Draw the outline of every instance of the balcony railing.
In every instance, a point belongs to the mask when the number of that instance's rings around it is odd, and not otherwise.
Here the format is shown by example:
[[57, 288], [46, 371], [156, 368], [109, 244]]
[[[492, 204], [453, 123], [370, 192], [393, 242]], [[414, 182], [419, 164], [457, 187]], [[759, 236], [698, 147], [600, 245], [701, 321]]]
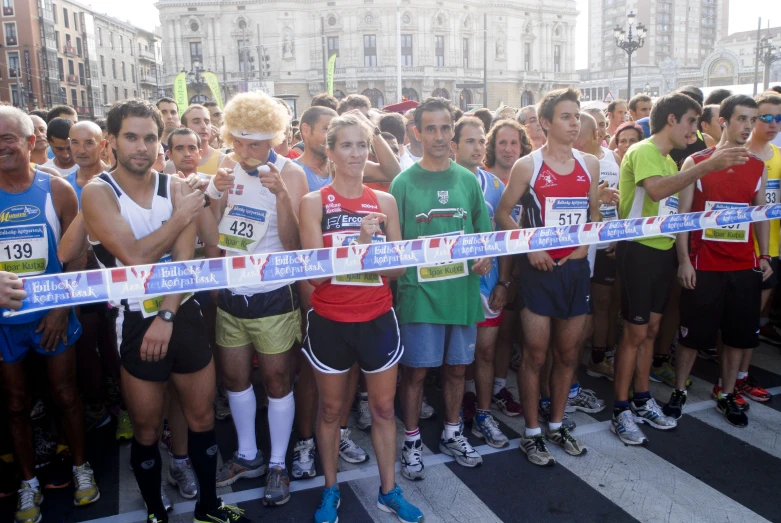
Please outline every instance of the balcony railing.
[[142, 84], [153, 85], [157, 85], [157, 80], [153, 75], [144, 73], [140, 73], [142, 74], [139, 74], [139, 82]]
[[14, 16], [14, 8], [12, 7], [3, 7], [3, 15], [6, 16]]
[[12, 36], [6, 36], [6, 45], [11, 46], [16, 46], [18, 43], [17, 38]]
[[92, 112], [90, 108], [86, 106], [77, 106], [75, 107], [74, 107], [77, 113], [77, 114], [81, 115], [90, 116]]
[[19, 71], [16, 69], [11, 68], [10, 70], [9, 68], [9, 77], [14, 78], [18, 77], [19, 75]]
[[156, 59], [154, 52], [145, 50], [139, 50], [138, 55], [139, 59], [143, 59], [154, 62]]
[[78, 85], [79, 81], [79, 79], [78, 75], [69, 75], [71, 74], [67, 75], [67, 83], [73, 85]]
[[72, 46], [65, 46], [63, 50], [64, 54], [67, 56], [75, 56], [76, 54], [76, 49]]

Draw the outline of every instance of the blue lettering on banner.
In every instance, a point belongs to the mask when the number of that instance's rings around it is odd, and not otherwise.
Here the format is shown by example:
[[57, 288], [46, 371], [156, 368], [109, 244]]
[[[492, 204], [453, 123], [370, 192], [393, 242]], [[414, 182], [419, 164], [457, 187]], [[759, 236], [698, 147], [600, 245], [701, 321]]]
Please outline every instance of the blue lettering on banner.
[[0, 241], [5, 241], [21, 239], [40, 239], [44, 238], [44, 225], [33, 225], [31, 226], [17, 226], [0, 228]]
[[482, 236], [462, 235], [457, 238], [456, 242], [451, 251], [451, 257], [453, 260], [478, 258], [486, 256], [485, 244]]
[[319, 250], [288, 252], [269, 254], [266, 262], [261, 271], [261, 277], [264, 282], [316, 278], [333, 275], [333, 268], [331, 262], [329, 249], [317, 249]]
[[22, 307], [18, 313], [28, 312], [67, 305], [74, 305], [82, 303], [91, 303], [109, 300], [109, 295], [103, 271], [96, 271], [42, 275], [33, 279], [24, 279], [24, 290], [28, 294], [28, 298], [22, 302]]
[[529, 241], [529, 250], [546, 250], [579, 245], [579, 241], [578, 234], [581, 228], [579, 224], [565, 227], [549, 227], [536, 229]]
[[663, 234], [671, 234], [680, 232], [693, 230], [699, 228], [699, 224], [702, 213], [691, 213], [689, 214], [677, 214], [664, 216], [660, 224], [660, 229]]
[[643, 236], [643, 231], [644, 219], [640, 218], [623, 220], [607, 222], [600, 232], [598, 237], [602, 241], [616, 241], [637, 238]]
[[715, 217], [716, 223], [721, 226], [725, 225], [729, 225], [737, 223], [741, 223], [750, 222], [752, 218], [752, 214], [750, 210], [747, 206], [741, 206], [737, 207], [722, 203], [714, 205], [713, 211], [720, 211]]
[[552, 210], [565, 210], [584, 209], [588, 209], [589, 203], [588, 198], [556, 198], [553, 204]]
[[391, 268], [403, 267], [397, 246], [391, 243], [377, 243], [369, 245], [363, 259], [363, 268], [368, 271], [373, 270], [383, 270]]
[[252, 208], [239, 205], [234, 205], [228, 213], [228, 216], [247, 219], [259, 222], [266, 222], [267, 211]]

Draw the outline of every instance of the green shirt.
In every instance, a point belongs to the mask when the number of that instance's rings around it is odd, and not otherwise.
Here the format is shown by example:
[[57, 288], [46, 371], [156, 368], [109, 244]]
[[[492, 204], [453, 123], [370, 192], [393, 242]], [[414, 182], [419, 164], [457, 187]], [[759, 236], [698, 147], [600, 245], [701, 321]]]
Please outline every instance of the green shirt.
[[[428, 171], [415, 164], [398, 175], [390, 185], [390, 192], [396, 199], [399, 210], [402, 239], [408, 240], [451, 233], [469, 234], [492, 231], [490, 220], [481, 189], [475, 175], [470, 171], [451, 161], [449, 169], [442, 171]], [[418, 267], [409, 268], [398, 281], [397, 310], [399, 323], [431, 323], [438, 324], [471, 325], [484, 320], [480, 296], [480, 276], [471, 272], [471, 260], [468, 264], [468, 275], [433, 281], [418, 281]], [[432, 269], [423, 268], [420, 274], [425, 278], [434, 278], [448, 274], [454, 274], [453, 270], [439, 266]]]
[[[620, 197], [619, 208], [621, 218], [627, 219], [649, 217], [677, 212], [678, 198], [677, 193], [658, 202], [652, 201], [645, 191], [642, 182], [649, 177], [674, 175], [678, 173], [677, 165], [669, 155], [663, 157], [651, 137], [631, 146], [625, 155], [621, 164], [619, 184]], [[656, 236], [634, 240], [647, 246], [661, 250], [667, 250], [673, 247], [675, 241], [673, 236]]]

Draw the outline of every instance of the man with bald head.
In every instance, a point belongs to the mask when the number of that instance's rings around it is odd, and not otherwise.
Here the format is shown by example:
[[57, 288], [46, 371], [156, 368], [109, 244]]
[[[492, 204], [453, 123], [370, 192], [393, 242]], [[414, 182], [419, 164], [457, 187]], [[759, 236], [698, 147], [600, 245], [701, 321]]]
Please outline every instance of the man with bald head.
[[581, 113], [581, 115], [586, 113], [592, 117], [596, 123], [599, 143], [602, 146], [606, 146], [607, 142], [608, 132], [607, 133], [608, 124], [607, 119], [603, 111], [595, 107], [585, 108]]
[[46, 137], [47, 131], [47, 122], [37, 115], [31, 115], [28, 117], [32, 120], [35, 132], [35, 136], [36, 140], [34, 149], [31, 151], [30, 158], [31, 163], [41, 166], [48, 162], [47, 151], [49, 145]]
[[78, 169], [65, 177], [74, 189], [79, 200], [79, 209], [81, 205], [81, 194], [83, 187], [105, 169], [101, 160], [101, 153], [106, 145], [101, 128], [92, 121], [81, 121], [72, 126], [69, 133], [71, 153]]

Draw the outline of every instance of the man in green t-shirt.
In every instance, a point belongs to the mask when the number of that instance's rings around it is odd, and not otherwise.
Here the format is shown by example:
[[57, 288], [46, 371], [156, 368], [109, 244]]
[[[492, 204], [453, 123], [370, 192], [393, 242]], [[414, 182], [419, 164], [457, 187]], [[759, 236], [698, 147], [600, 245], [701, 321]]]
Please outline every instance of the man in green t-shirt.
[[[615, 401], [611, 429], [625, 444], [644, 445], [648, 440], [635, 422], [642, 422], [661, 430], [672, 430], [677, 424], [674, 419], [665, 415], [650, 394], [649, 378], [655, 340], [677, 268], [674, 234], [620, 242], [617, 248], [618, 273], [621, 281], [621, 313], [624, 320], [624, 327], [616, 358], [614, 375]], [[659, 98], [650, 115], [651, 137], [632, 146], [627, 152], [622, 162], [619, 183], [620, 198], [619, 211], [621, 218], [628, 219], [677, 214], [677, 193], [710, 172], [745, 163], [748, 159], [747, 149], [740, 147], [720, 149], [707, 160], [686, 171], [678, 173], [676, 164], [668, 154], [674, 149], [684, 149], [697, 129], [697, 118], [701, 111], [700, 105], [686, 95], [676, 93]], [[628, 397], [630, 385], [635, 386], [631, 405]]]
[[[410, 480], [423, 479], [425, 474], [422, 458], [423, 447], [418, 427], [425, 376], [428, 368], [442, 366], [444, 400], [445, 404], [444, 425], [439, 447], [442, 452], [455, 457], [462, 466], [473, 467], [482, 463], [482, 458], [471, 446], [462, 432], [459, 413], [463, 394], [465, 369], [474, 359], [476, 336], [476, 323], [484, 320], [480, 296], [480, 277], [491, 269], [490, 257], [470, 262], [457, 262], [410, 268], [398, 281], [398, 317], [402, 339], [405, 348], [401, 363], [405, 366], [400, 391], [406, 435], [402, 451], [402, 475]], [[447, 248], [458, 235], [492, 231], [492, 227], [480, 187], [474, 174], [449, 159], [450, 143], [454, 132], [453, 109], [445, 99], [429, 98], [416, 108], [414, 116], [416, 136], [423, 145], [423, 158], [397, 176], [389, 188], [398, 203], [402, 238], [408, 240], [436, 236], [442, 237], [440, 247]]]

